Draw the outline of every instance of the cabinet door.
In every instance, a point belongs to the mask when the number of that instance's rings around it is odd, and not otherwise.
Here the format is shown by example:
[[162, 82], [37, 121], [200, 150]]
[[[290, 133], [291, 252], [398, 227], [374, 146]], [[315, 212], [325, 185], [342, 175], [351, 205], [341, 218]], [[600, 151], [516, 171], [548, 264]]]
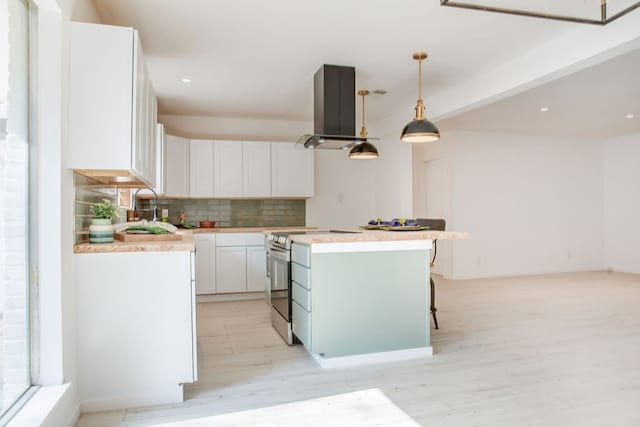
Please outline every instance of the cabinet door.
[[69, 117], [73, 118], [69, 123], [69, 136], [68, 167], [74, 169], [95, 169], [128, 170], [132, 168], [132, 136], [135, 136], [135, 125], [136, 117], [133, 111], [133, 88], [135, 83], [132, 79], [136, 54], [134, 50], [134, 31], [130, 28], [74, 22], [69, 22]]
[[156, 139], [157, 100], [145, 65], [146, 102], [146, 111], [144, 124], [145, 130], [143, 157], [144, 174], [148, 177], [148, 181], [151, 187], [157, 186], [156, 164], [157, 160]]
[[210, 140], [190, 140], [190, 195], [193, 197], [214, 197], [214, 177], [212, 168], [214, 159], [214, 143]]
[[131, 141], [132, 145], [131, 151], [132, 155], [132, 163], [131, 168], [136, 174], [145, 178], [147, 172], [145, 162], [146, 141], [147, 131], [146, 124], [148, 103], [147, 98], [148, 88], [143, 53], [140, 41], [137, 32], [134, 30], [133, 49], [133, 111], [132, 118], [133, 128]]
[[266, 272], [266, 252], [263, 246], [246, 247], [247, 255], [247, 291], [252, 292], [257, 292], [264, 291]]
[[271, 144], [264, 142], [243, 142], [243, 197], [271, 197]]
[[183, 197], [189, 197], [189, 140], [170, 135], [166, 135], [166, 158], [164, 163], [165, 167], [165, 180], [166, 184], [165, 193], [168, 196]]
[[247, 277], [246, 270], [247, 259], [246, 258], [246, 247], [216, 247], [216, 289], [217, 293], [225, 293], [246, 292], [246, 281]]
[[163, 124], [156, 124], [155, 145], [156, 152], [155, 156], [156, 166], [155, 170], [156, 172], [156, 179], [155, 190], [158, 195], [164, 195], [166, 182], [165, 179], [165, 175], [166, 147], [166, 139]]
[[215, 141], [214, 148], [213, 168], [214, 176], [214, 189], [213, 193], [215, 197], [242, 197], [243, 193], [243, 144], [239, 141]]
[[196, 249], [195, 261], [196, 281], [196, 294], [212, 294], [216, 292], [216, 263], [215, 234], [196, 234], [194, 237]]
[[271, 149], [272, 197], [312, 197], [314, 194], [314, 159], [313, 150], [306, 149], [293, 143], [272, 143]]

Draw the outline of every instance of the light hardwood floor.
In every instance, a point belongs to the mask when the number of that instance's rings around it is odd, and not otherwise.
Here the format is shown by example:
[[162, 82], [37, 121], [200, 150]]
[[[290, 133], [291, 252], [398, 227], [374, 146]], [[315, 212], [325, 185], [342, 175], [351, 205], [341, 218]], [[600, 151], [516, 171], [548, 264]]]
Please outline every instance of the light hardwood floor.
[[[640, 426], [640, 276], [592, 272], [509, 278], [457, 281], [436, 280], [440, 330], [431, 330], [435, 356], [426, 359], [335, 370], [321, 370], [301, 346], [287, 347], [270, 326], [268, 309], [263, 300], [198, 304], [199, 362], [199, 382], [188, 386], [185, 403], [94, 414], [82, 414], [78, 427], [115, 426], [145, 426], [239, 411], [368, 389], [377, 389], [422, 426]], [[308, 425], [311, 420], [301, 419], [299, 425]]]

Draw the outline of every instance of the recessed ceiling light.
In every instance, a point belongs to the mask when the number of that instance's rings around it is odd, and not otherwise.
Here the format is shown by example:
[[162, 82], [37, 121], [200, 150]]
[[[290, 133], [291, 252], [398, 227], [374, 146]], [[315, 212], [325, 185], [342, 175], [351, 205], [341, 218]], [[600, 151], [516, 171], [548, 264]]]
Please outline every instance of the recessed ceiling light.
[[632, 113], [630, 113], [626, 115], [625, 118], [630, 119], [632, 119], [636, 116]]
[[541, 107], [540, 110], [541, 112], [545, 112], [549, 111], [549, 107], [545, 106]]
[[189, 78], [185, 78], [187, 77], [183, 78], [180, 80], [184, 83], [190, 83], [191, 81], [191, 79]]

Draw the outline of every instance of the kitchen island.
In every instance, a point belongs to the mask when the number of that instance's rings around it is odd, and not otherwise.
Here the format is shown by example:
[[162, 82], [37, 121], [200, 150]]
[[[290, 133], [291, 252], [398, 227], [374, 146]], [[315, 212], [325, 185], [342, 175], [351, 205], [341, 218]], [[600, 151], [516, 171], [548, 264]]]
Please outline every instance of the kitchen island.
[[371, 362], [400, 360], [431, 355], [429, 304], [429, 264], [432, 242], [436, 239], [460, 239], [468, 237], [465, 233], [434, 231], [416, 231], [396, 232], [375, 230], [352, 233], [336, 233], [292, 235], [292, 331], [322, 367], [339, 367]]

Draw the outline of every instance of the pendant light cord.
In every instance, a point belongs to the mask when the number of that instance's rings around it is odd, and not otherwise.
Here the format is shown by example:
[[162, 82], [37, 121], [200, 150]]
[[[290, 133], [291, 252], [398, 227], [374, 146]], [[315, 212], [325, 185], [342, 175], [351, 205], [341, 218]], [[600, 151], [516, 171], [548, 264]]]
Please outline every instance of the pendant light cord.
[[367, 132], [365, 125], [365, 96], [369, 94], [369, 90], [361, 90], [357, 92], [362, 98], [362, 127], [360, 133], [360, 137], [362, 138], [366, 138], [368, 133]]
[[422, 99], [422, 74], [421, 67], [422, 59], [419, 59], [419, 98], [418, 98], [419, 100]]

